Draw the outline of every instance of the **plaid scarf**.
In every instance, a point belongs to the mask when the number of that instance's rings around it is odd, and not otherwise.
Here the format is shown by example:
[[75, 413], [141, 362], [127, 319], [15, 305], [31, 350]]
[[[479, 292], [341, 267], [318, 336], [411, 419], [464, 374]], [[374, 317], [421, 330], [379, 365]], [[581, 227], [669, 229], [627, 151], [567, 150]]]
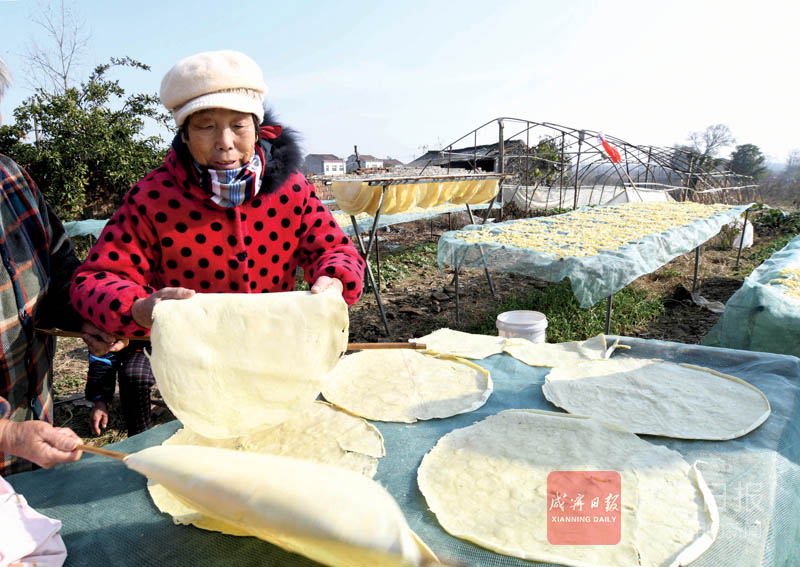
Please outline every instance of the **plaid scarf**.
[[239, 168], [227, 170], [219, 170], [204, 168], [193, 160], [193, 164], [198, 174], [201, 187], [211, 195], [211, 200], [218, 205], [227, 208], [233, 208], [239, 206], [257, 193], [261, 185], [261, 179], [264, 169], [265, 160], [263, 151], [260, 146], [256, 145], [254, 154], [249, 163]]

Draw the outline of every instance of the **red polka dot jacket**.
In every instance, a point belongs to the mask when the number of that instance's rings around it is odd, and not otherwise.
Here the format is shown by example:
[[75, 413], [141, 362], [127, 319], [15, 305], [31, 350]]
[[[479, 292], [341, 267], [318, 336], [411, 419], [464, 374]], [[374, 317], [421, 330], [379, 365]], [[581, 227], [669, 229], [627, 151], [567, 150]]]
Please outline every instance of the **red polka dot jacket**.
[[[285, 128], [277, 138], [260, 141], [268, 161], [259, 193], [236, 208], [223, 208], [213, 203], [198, 183], [188, 151], [178, 135], [162, 166], [152, 171], [129, 190], [122, 205], [112, 217], [82, 266], [74, 274], [71, 289], [72, 303], [83, 317], [108, 332], [120, 335], [145, 336], [150, 332], [133, 321], [131, 307], [135, 300], [147, 296], [162, 287], [187, 287], [199, 292], [252, 293], [280, 292], [294, 290], [297, 266], [302, 266], [305, 280], [310, 284], [323, 275], [340, 279], [344, 286], [343, 296], [348, 305], [355, 303], [362, 293], [364, 262], [350, 241], [315, 194], [314, 188], [297, 169], [301, 156], [293, 131]], [[272, 117], [268, 114], [264, 122], [272, 125]]]

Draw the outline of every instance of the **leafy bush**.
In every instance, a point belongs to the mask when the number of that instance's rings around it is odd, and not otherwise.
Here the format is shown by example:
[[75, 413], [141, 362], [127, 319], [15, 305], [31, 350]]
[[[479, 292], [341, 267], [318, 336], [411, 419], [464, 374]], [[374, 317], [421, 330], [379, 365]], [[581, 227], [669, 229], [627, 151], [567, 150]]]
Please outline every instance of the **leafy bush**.
[[776, 234], [796, 234], [800, 233], [800, 212], [796, 212], [786, 213], [778, 209], [767, 209], [758, 213], [753, 220], [754, 227], [757, 233]]
[[[13, 112], [17, 124], [0, 128], [0, 152], [10, 156], [27, 170], [40, 187], [47, 200], [62, 220], [78, 220], [95, 216], [107, 216], [117, 207], [128, 188], [149, 171], [161, 163], [168, 147], [159, 136], [144, 136], [145, 119], [151, 119], [165, 125], [168, 117], [160, 108], [159, 100], [155, 95], [139, 94], [126, 95], [118, 81], [109, 79], [106, 75], [112, 67], [118, 66], [149, 70], [147, 65], [126, 57], [96, 67], [89, 79], [78, 88], [70, 88], [60, 93], [49, 93], [40, 89]], [[39, 141], [32, 143], [25, 143], [26, 133], [21, 128], [36, 124]]]

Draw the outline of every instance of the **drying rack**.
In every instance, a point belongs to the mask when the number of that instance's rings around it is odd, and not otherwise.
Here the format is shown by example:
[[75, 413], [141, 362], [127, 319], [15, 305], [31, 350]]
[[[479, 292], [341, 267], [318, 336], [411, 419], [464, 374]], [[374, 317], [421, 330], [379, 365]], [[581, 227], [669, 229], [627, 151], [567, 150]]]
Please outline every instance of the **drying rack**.
[[[481, 220], [481, 224], [485, 224], [502, 189], [502, 180], [512, 174], [496, 173], [487, 173], [483, 174], [455, 175], [407, 176], [402, 177], [366, 178], [358, 179], [362, 182], [374, 187], [381, 187], [382, 192], [378, 207], [373, 218], [369, 231], [369, 241], [365, 244], [361, 236], [361, 232], [355, 215], [350, 215], [355, 240], [360, 254], [365, 262], [367, 279], [372, 289], [387, 336], [390, 334], [389, 327], [381, 297], [380, 291], [368, 260], [374, 248], [376, 257], [376, 269], [380, 274], [380, 263], [379, 248], [377, 242], [377, 232], [387, 190], [394, 185], [413, 185], [425, 183], [483, 180], [492, 180], [497, 179], [500, 186], [497, 193], [491, 200]], [[469, 204], [465, 202], [465, 209], [469, 216], [471, 224], [475, 224], [475, 218]], [[487, 266], [485, 271], [493, 297], [494, 288]]]

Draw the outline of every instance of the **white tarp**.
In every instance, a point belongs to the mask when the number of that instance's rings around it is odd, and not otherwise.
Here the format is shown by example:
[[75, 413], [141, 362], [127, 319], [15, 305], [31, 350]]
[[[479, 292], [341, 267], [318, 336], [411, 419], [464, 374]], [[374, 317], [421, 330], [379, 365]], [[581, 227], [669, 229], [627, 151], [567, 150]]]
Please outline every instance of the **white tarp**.
[[[503, 188], [503, 202], [510, 203], [512, 198], [517, 207], [528, 210], [537, 209], [572, 208], [575, 203], [575, 189], [571, 187], [567, 188], [535, 186], [515, 185], [505, 184]], [[606, 205], [633, 202], [658, 202], [675, 200], [667, 191], [650, 189], [636, 188], [618, 185], [593, 185], [578, 187], [578, 207], [590, 205]]]

